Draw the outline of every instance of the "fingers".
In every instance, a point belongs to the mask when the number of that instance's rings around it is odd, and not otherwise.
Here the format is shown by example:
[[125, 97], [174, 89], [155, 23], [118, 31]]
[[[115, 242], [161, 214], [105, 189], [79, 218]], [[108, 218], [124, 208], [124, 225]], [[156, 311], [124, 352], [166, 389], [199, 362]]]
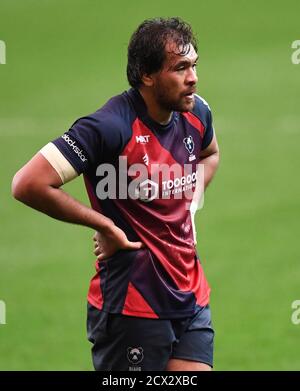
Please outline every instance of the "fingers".
[[98, 246], [94, 251], [94, 253], [97, 257], [98, 256], [101, 254], [101, 250]]
[[101, 236], [100, 232], [96, 231], [94, 235], [93, 236], [93, 241], [95, 241], [96, 242], [101, 240]]
[[100, 261], [104, 260], [104, 259], [108, 258], [108, 255], [105, 253], [101, 253], [98, 257], [97, 255], [97, 260]]
[[129, 242], [124, 232], [119, 229], [120, 228], [115, 227], [115, 237], [112, 238], [102, 234], [99, 232], [97, 230], [93, 236], [94, 245], [94, 249], [93, 253], [97, 256], [97, 261], [101, 261], [110, 257], [117, 251], [122, 249], [126, 250], [137, 250], [146, 246], [140, 241], [136, 242]]
[[145, 247], [145, 245], [141, 242], [132, 242], [128, 241], [127, 246], [126, 248], [131, 249], [139, 249]]

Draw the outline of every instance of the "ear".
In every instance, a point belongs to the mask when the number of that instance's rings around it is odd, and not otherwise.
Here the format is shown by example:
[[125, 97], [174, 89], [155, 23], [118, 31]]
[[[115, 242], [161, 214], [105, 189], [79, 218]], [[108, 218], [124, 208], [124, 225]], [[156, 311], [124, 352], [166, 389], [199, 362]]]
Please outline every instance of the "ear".
[[148, 87], [152, 87], [154, 83], [154, 79], [152, 73], [151, 75], [145, 74], [142, 77], [142, 81], [144, 85]]

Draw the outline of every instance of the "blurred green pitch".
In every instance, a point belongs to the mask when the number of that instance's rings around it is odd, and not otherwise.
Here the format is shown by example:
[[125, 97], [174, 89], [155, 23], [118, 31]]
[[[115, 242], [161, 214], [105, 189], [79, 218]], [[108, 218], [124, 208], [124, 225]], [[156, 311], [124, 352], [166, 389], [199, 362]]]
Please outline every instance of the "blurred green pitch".
[[[7, 325], [0, 325], [0, 370], [91, 370], [90, 347], [85, 335], [86, 297], [89, 281], [95, 270], [91, 230], [58, 222], [31, 210], [13, 200], [10, 194], [10, 182], [15, 172], [42, 146], [65, 131], [77, 117], [97, 110], [109, 97], [127, 89], [125, 72], [127, 43], [131, 33], [143, 19], [155, 16], [180, 16], [191, 23], [199, 38], [200, 61], [198, 68], [199, 83], [198, 92], [211, 104], [221, 151], [221, 165], [215, 180], [207, 191], [204, 208], [197, 216], [199, 252], [212, 289], [211, 305], [216, 332], [215, 351], [215, 370], [300, 370], [299, 341], [300, 327], [291, 323], [291, 303], [300, 297], [299, 182], [300, 108], [300, 65], [293, 65], [291, 43], [300, 38], [299, 21], [300, 5], [297, 0], [259, 2], [240, 0], [216, 1], [153, 1], [149, 4], [139, 1], [122, 2], [50, 0], [0, 0], [0, 39], [6, 43], [6, 65], [0, 65], [0, 149], [1, 153], [0, 220], [0, 299], [6, 302]], [[76, 197], [88, 203], [81, 178], [64, 188]]]

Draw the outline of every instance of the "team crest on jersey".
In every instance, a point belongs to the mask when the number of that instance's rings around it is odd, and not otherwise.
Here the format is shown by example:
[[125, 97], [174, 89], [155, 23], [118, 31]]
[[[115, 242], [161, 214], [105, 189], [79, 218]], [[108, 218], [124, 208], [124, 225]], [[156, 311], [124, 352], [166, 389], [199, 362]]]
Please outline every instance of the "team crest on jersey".
[[194, 150], [194, 142], [192, 136], [189, 136], [183, 139], [183, 141], [184, 143], [186, 148], [190, 154], [192, 154]]
[[193, 139], [191, 135], [189, 135], [189, 136], [183, 139], [183, 140], [185, 147], [188, 151], [190, 155], [189, 157], [189, 161], [192, 161], [196, 159], [195, 155], [192, 155], [193, 151], [194, 151], [194, 147], [195, 145]]

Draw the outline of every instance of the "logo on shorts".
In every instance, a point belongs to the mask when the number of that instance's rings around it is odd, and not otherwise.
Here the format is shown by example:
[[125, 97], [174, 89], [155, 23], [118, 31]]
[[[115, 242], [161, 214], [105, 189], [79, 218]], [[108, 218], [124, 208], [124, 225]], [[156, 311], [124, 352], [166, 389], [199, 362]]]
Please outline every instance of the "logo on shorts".
[[[127, 356], [128, 360], [130, 363], [135, 365], [140, 363], [143, 359], [144, 358], [143, 349], [142, 347], [138, 347], [134, 348], [132, 347], [128, 347], [127, 350]], [[135, 367], [129, 367], [129, 370], [135, 371], [139, 371], [142, 369], [139, 367], [133, 366]]]

